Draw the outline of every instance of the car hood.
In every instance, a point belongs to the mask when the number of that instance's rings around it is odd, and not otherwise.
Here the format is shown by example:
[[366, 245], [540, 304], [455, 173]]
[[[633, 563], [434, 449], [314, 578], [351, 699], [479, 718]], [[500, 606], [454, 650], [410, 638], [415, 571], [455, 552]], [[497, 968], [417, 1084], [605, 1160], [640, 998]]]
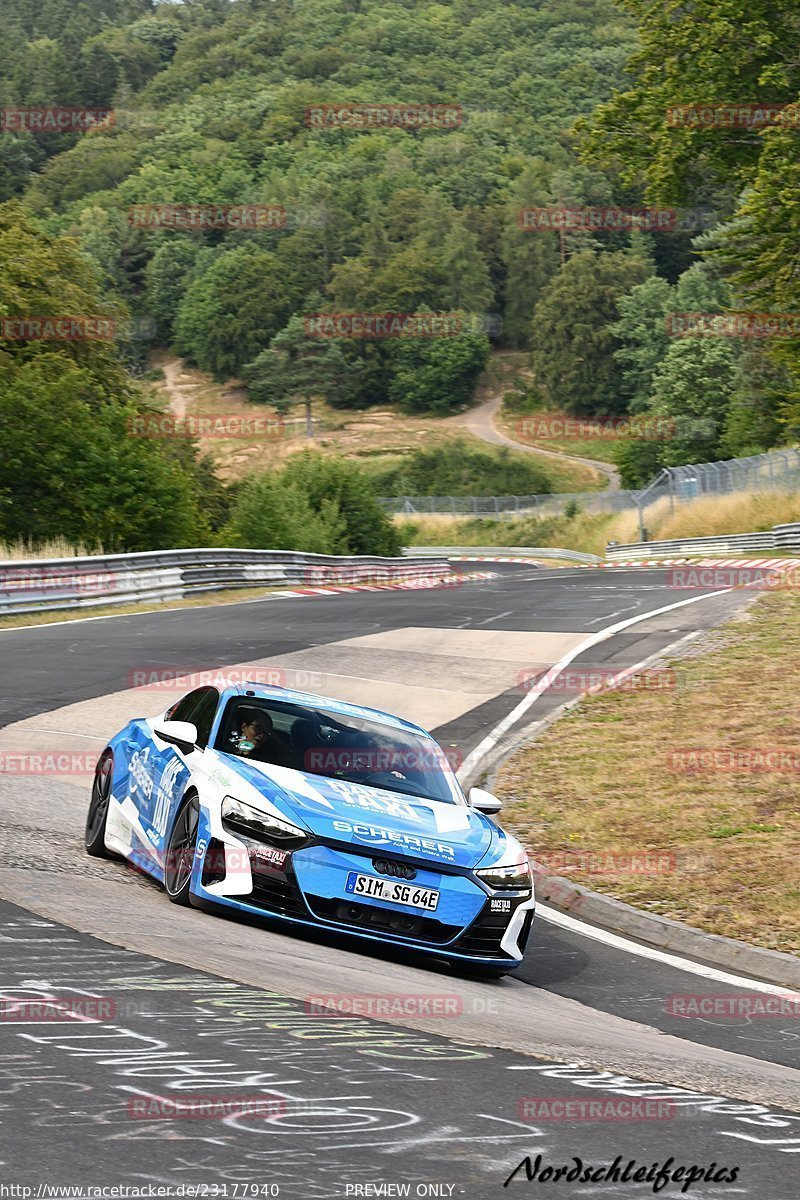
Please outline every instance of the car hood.
[[237, 758], [234, 763], [237, 773], [280, 811], [321, 839], [347, 843], [356, 848], [394, 857], [422, 858], [448, 865], [471, 868], [486, 859], [486, 866], [506, 857], [516, 843], [486, 816], [467, 806], [398, 793], [361, 784]]

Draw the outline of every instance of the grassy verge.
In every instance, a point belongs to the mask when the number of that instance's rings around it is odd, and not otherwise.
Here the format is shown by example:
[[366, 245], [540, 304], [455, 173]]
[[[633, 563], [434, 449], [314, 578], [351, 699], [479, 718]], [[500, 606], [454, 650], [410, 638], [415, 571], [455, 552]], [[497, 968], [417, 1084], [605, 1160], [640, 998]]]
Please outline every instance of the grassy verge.
[[[445, 516], [397, 518], [405, 545], [410, 546], [505, 546], [558, 547], [602, 555], [609, 538], [616, 537], [619, 542], [635, 540], [636, 514], [596, 515], [580, 513], [573, 517], [551, 517], [540, 520], [528, 519], [499, 520], [478, 518], [470, 519]], [[624, 529], [625, 536], [619, 536]]]
[[[797, 802], [800, 765], [800, 694], [794, 684], [800, 670], [800, 595], [787, 591], [767, 594], [712, 637], [718, 648], [667, 666], [675, 671], [673, 687], [607, 692], [585, 698], [530, 746], [504, 763], [492, 787], [507, 804], [504, 823], [520, 836], [532, 854], [578, 882], [629, 903], [712, 932], [778, 950], [800, 953], [800, 810]], [[724, 756], [696, 770], [677, 753], [692, 749], [726, 752], [785, 749], [794, 769], [732, 769]], [[575, 865], [563, 870], [565, 858]]]
[[[480, 519], [443, 516], [399, 518], [407, 545], [487, 545], [559, 547], [603, 555], [608, 541], [613, 539], [622, 544], [639, 541], [638, 515], [634, 509], [614, 514], [589, 514], [581, 511], [571, 517], [561, 516], [542, 518]], [[800, 520], [800, 496], [779, 493], [743, 494], [705, 498], [677, 506], [671, 514], [668, 499], [661, 499], [645, 510], [644, 519], [651, 540], [720, 535], [769, 529], [775, 524]], [[755, 556], [764, 558], [764, 551]]]

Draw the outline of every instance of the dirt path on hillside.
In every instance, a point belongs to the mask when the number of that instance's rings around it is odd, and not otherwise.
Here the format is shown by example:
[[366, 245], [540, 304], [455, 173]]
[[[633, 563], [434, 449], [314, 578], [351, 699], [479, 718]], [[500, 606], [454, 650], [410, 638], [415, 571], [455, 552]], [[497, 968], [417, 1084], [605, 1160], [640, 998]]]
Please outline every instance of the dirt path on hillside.
[[[547, 458], [590, 468], [606, 478], [609, 491], [618, 491], [620, 486], [618, 471], [611, 465], [601, 461], [568, 454], [516, 441], [496, 427], [495, 420], [502, 403], [502, 393], [491, 395], [466, 412], [441, 420], [441, 426], [462, 428], [484, 442]], [[159, 386], [168, 398], [170, 412], [177, 418], [185, 417], [190, 403], [204, 387], [203, 379], [186, 367], [181, 357], [165, 356], [158, 361], [165, 376]], [[226, 398], [235, 402], [236, 406], [248, 404], [244, 387], [228, 387], [225, 392]], [[365, 413], [353, 413], [354, 420], [344, 428], [358, 428], [360, 420], [363, 428], [371, 428], [363, 425]], [[304, 429], [304, 418], [285, 418], [285, 423], [295, 425]]]
[[493, 444], [499, 445], [565, 462], [588, 466], [607, 478], [609, 491], [617, 491], [621, 488], [618, 471], [612, 465], [602, 461], [571, 455], [518, 442], [502, 432], [495, 426], [495, 418], [502, 403], [502, 396], [498, 394], [489, 397], [478, 406], [457, 417], [448, 419], [463, 427], [475, 436]]
[[168, 395], [171, 414], [178, 418], [186, 417], [187, 410], [187, 403], [198, 386], [184, 370], [183, 360], [178, 358], [164, 360], [161, 365], [164, 373], [163, 390]]

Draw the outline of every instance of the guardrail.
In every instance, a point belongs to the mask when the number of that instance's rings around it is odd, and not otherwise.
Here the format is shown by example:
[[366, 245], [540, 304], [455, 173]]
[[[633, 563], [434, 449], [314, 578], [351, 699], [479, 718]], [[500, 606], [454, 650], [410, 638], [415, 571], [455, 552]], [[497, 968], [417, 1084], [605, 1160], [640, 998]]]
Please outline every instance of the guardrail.
[[773, 527], [774, 543], [775, 548], [794, 549], [800, 549], [800, 522], [781, 524]]
[[772, 529], [762, 532], [633, 543], [606, 547], [606, 561], [621, 561], [643, 557], [651, 558], [687, 554], [724, 554], [741, 552], [768, 551], [778, 549], [800, 551], [800, 522], [776, 526]]
[[484, 546], [480, 547], [434, 546], [436, 547], [414, 547], [407, 549], [404, 553], [418, 557], [435, 556], [451, 559], [491, 557], [489, 558], [508, 557], [551, 559], [577, 562], [588, 564], [600, 564], [603, 559], [595, 555], [560, 548]]
[[328, 584], [387, 583], [402, 581], [432, 581], [450, 576], [452, 569], [440, 556], [433, 562], [428, 555], [393, 558], [374, 556], [331, 556], [290, 551], [211, 548], [192, 549], [53, 559], [0, 561], [0, 614], [29, 613], [153, 601], [175, 601], [193, 594], [229, 588], [315, 586]]

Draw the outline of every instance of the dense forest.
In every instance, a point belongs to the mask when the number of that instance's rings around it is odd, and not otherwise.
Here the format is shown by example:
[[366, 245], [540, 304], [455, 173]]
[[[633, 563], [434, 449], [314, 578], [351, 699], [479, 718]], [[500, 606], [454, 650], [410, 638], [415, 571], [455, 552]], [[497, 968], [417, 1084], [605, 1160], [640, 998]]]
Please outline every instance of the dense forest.
[[[681, 418], [673, 438], [626, 445], [621, 462], [625, 483], [644, 482], [659, 465], [760, 451], [798, 435], [800, 339], [669, 337], [668, 313], [795, 310], [796, 129], [671, 126], [668, 105], [797, 100], [799, 13], [789, 4], [696, 3], [685, 5], [599, 0], [460, 0], [448, 5], [420, 0], [193, 0], [180, 4], [124, 0], [1, 0], [7, 47], [0, 75], [0, 316], [90, 314], [114, 321], [114, 342], [3, 337], [0, 343], [0, 538], [65, 536], [118, 549], [254, 536], [246, 505], [276, 481], [252, 480], [233, 503], [189, 446], [130, 438], [130, 419], [143, 402], [137, 383], [153, 346], [167, 347], [220, 379], [241, 378], [253, 400], [280, 408], [299, 396], [317, 394], [341, 409], [391, 405], [401, 412], [445, 415], [467, 404], [493, 346], [530, 351], [533, 381], [517, 403], [588, 416], [629, 413]], [[363, 549], [366, 509], [348, 525], [349, 476], [311, 458], [284, 481], [296, 496], [297, 522], [257, 535], [287, 545], [317, 512], [313, 544]], [[314, 336], [308, 317], [328, 313], [451, 314], [456, 335], [407, 338]], [[638, 207], [645, 203], [690, 214], [662, 229], [524, 226], [523, 209]], [[96, 113], [83, 129], [45, 128], [24, 113], [57, 107]], [[376, 106], [366, 123], [326, 117], [356, 105]], [[414, 120], [383, 120], [388, 106], [422, 106]], [[374, 510], [375, 546], [391, 547], [393, 535]], [[230, 222], [229, 209], [267, 214], [264, 220]]]

